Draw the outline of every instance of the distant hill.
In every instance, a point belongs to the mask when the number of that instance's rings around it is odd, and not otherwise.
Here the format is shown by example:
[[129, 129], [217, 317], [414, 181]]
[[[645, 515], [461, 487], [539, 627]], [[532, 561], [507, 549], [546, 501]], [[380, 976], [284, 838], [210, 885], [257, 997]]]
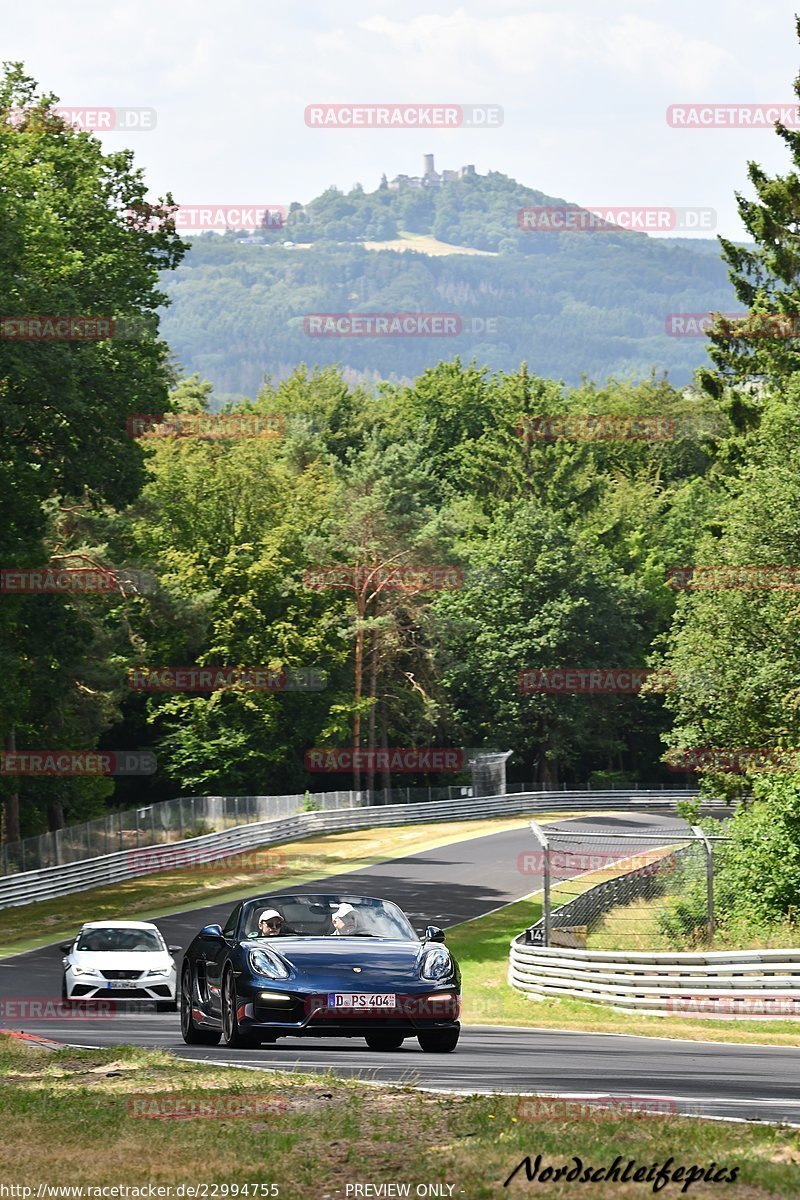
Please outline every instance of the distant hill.
[[[624, 230], [533, 232], [518, 228], [517, 211], [534, 205], [563, 206], [570, 202], [525, 187], [495, 171], [485, 176], [469, 175], [434, 188], [383, 187], [370, 194], [357, 187], [347, 194], [331, 188], [306, 206], [292, 205], [283, 229], [266, 230], [242, 245], [237, 234], [197, 236], [181, 266], [164, 280], [173, 305], [165, 314], [162, 329], [185, 370], [208, 376], [223, 395], [253, 395], [266, 374], [279, 379], [299, 364], [341, 364], [352, 379], [409, 378], [444, 358], [476, 359], [493, 369], [514, 369], [524, 358], [535, 373], [577, 383], [583, 374], [600, 382], [609, 376], [640, 378], [664, 370], [679, 385], [705, 360], [704, 338], [669, 337], [664, 326], [669, 313], [738, 310], [715, 239], [653, 238]], [[310, 336], [304, 317], [321, 313], [405, 313], [456, 313], [461, 331], [451, 336], [355, 337]], [[367, 249], [363, 243], [391, 244], [392, 249]], [[406, 243], [430, 250], [396, 252]]]

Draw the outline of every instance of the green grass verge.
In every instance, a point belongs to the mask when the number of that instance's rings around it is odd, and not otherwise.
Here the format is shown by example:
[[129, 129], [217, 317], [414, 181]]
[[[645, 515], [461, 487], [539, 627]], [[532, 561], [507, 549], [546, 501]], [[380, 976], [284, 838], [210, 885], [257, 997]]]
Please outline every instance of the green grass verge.
[[778, 948], [785, 949], [797, 947], [800, 934], [797, 924], [788, 920], [765, 930], [743, 921], [739, 927], [718, 929], [712, 938], [702, 935], [694, 939], [686, 938], [676, 941], [667, 936], [658, 921], [672, 897], [665, 896], [647, 900], [641, 900], [612, 910], [588, 933], [587, 948], [601, 950], [679, 950], [692, 951]]
[[[559, 1105], [539, 1106], [512, 1095], [448, 1096], [310, 1075], [244, 1071], [183, 1060], [138, 1048], [51, 1052], [0, 1035], [0, 1118], [3, 1127], [2, 1182], [31, 1187], [34, 1198], [38, 1185], [96, 1187], [124, 1184], [130, 1187], [196, 1185], [229, 1185], [217, 1196], [232, 1196], [231, 1185], [267, 1185], [257, 1196], [276, 1195], [283, 1200], [323, 1200], [356, 1195], [352, 1187], [386, 1184], [408, 1185], [412, 1197], [419, 1185], [445, 1185], [441, 1195], [467, 1200], [534, 1194], [523, 1168], [505, 1190], [502, 1185], [525, 1157], [541, 1156], [540, 1168], [563, 1166], [602, 1169], [617, 1160], [650, 1170], [655, 1162], [672, 1172], [695, 1165], [737, 1174], [734, 1182], [721, 1186], [700, 1182], [691, 1186], [690, 1197], [750, 1200], [797, 1197], [800, 1133], [773, 1125], [734, 1125], [673, 1116], [659, 1117], [580, 1109], [567, 1119]], [[551, 1200], [574, 1194], [569, 1183], [536, 1182], [535, 1195]], [[614, 1197], [652, 1195], [653, 1186], [630, 1182], [613, 1185]], [[610, 1184], [589, 1182], [576, 1189], [581, 1196], [596, 1200], [612, 1195]], [[217, 1112], [223, 1116], [170, 1118], [178, 1105], [183, 1112]], [[681, 1195], [681, 1176], [660, 1193], [666, 1197]]]

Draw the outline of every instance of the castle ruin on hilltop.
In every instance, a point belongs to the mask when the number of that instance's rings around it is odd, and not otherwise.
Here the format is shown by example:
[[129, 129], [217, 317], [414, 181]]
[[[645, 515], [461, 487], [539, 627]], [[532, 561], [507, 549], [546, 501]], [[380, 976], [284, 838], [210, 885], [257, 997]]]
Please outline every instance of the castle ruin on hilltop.
[[403, 188], [432, 188], [439, 187], [444, 183], [460, 180], [465, 177], [477, 175], [473, 164], [463, 166], [457, 170], [444, 170], [441, 174], [434, 169], [434, 154], [424, 154], [423, 159], [423, 172], [421, 176], [409, 176], [401, 173], [385, 185], [391, 190], [399, 190]]

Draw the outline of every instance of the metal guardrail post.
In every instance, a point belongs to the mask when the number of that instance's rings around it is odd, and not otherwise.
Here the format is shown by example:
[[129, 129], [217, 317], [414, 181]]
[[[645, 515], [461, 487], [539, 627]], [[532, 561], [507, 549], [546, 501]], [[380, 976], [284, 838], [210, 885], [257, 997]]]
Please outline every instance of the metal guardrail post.
[[543, 884], [543, 945], [549, 948], [551, 932], [551, 884], [549, 850], [549, 842], [540, 825], [534, 821], [530, 821], [530, 827], [532, 832], [543, 852], [543, 868], [542, 872]]
[[713, 875], [713, 854], [709, 839], [700, 826], [691, 826], [692, 832], [704, 846], [706, 865], [707, 916], [707, 925], [709, 937], [713, 937], [715, 930], [715, 921]]

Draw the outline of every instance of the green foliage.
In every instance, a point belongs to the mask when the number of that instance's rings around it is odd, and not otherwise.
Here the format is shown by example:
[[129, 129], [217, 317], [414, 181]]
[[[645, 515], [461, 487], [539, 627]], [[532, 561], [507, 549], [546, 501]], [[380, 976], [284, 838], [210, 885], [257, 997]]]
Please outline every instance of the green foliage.
[[[800, 319], [800, 233], [796, 224], [800, 200], [800, 132], [778, 125], [775, 131], [790, 152], [792, 169], [786, 174], [770, 177], [754, 160], [748, 163], [747, 174], [756, 199], [736, 194], [739, 217], [756, 245], [737, 245], [724, 238], [719, 239], [736, 295], [752, 318], [745, 322], [718, 320], [708, 348], [718, 371], [705, 376], [708, 389], [719, 393], [725, 384], [732, 385], [731, 409], [740, 413], [742, 429], [757, 423], [759, 406], [754, 400], [752, 385], [779, 386], [800, 369], [800, 352], [797, 340], [797, 324]], [[769, 331], [769, 319], [777, 316], [785, 318], [790, 334]], [[800, 76], [793, 83], [794, 94], [800, 99]], [[800, 18], [795, 17], [796, 31], [800, 40]]]
[[[0, 338], [0, 422], [5, 432], [0, 449], [0, 484], [3, 494], [0, 555], [4, 566], [22, 568], [45, 564], [112, 567], [105, 539], [90, 537], [84, 520], [125, 506], [136, 498], [145, 478], [143, 450], [126, 432], [126, 418], [137, 412], [164, 409], [170, 377], [166, 344], [157, 336], [155, 314], [167, 298], [159, 287], [159, 271], [176, 267], [185, 248], [169, 221], [157, 221], [155, 228], [126, 216], [143, 203], [147, 187], [128, 150], [105, 154], [98, 138], [75, 130], [50, 111], [57, 98], [42, 94], [19, 64], [10, 64], [0, 80], [0, 282], [4, 316], [96, 317], [127, 324], [129, 336], [90, 340]], [[0, 652], [4, 683], [0, 700], [0, 726], [6, 736], [15, 727], [18, 748], [92, 748], [116, 718], [114, 660], [129, 604], [104, 597], [37, 595], [4, 596], [0, 616]], [[0, 783], [10, 830], [16, 823], [13, 795], [20, 794], [23, 833], [31, 832], [49, 817], [55, 826], [67, 815], [85, 816], [102, 809], [102, 797], [113, 787], [107, 779], [24, 780], [18, 785], [7, 776]]]
[[700, 812], [702, 805], [702, 798], [699, 796], [690, 799], [682, 800], [678, 800], [676, 807], [678, 816], [692, 826], [697, 826], [700, 820]]

